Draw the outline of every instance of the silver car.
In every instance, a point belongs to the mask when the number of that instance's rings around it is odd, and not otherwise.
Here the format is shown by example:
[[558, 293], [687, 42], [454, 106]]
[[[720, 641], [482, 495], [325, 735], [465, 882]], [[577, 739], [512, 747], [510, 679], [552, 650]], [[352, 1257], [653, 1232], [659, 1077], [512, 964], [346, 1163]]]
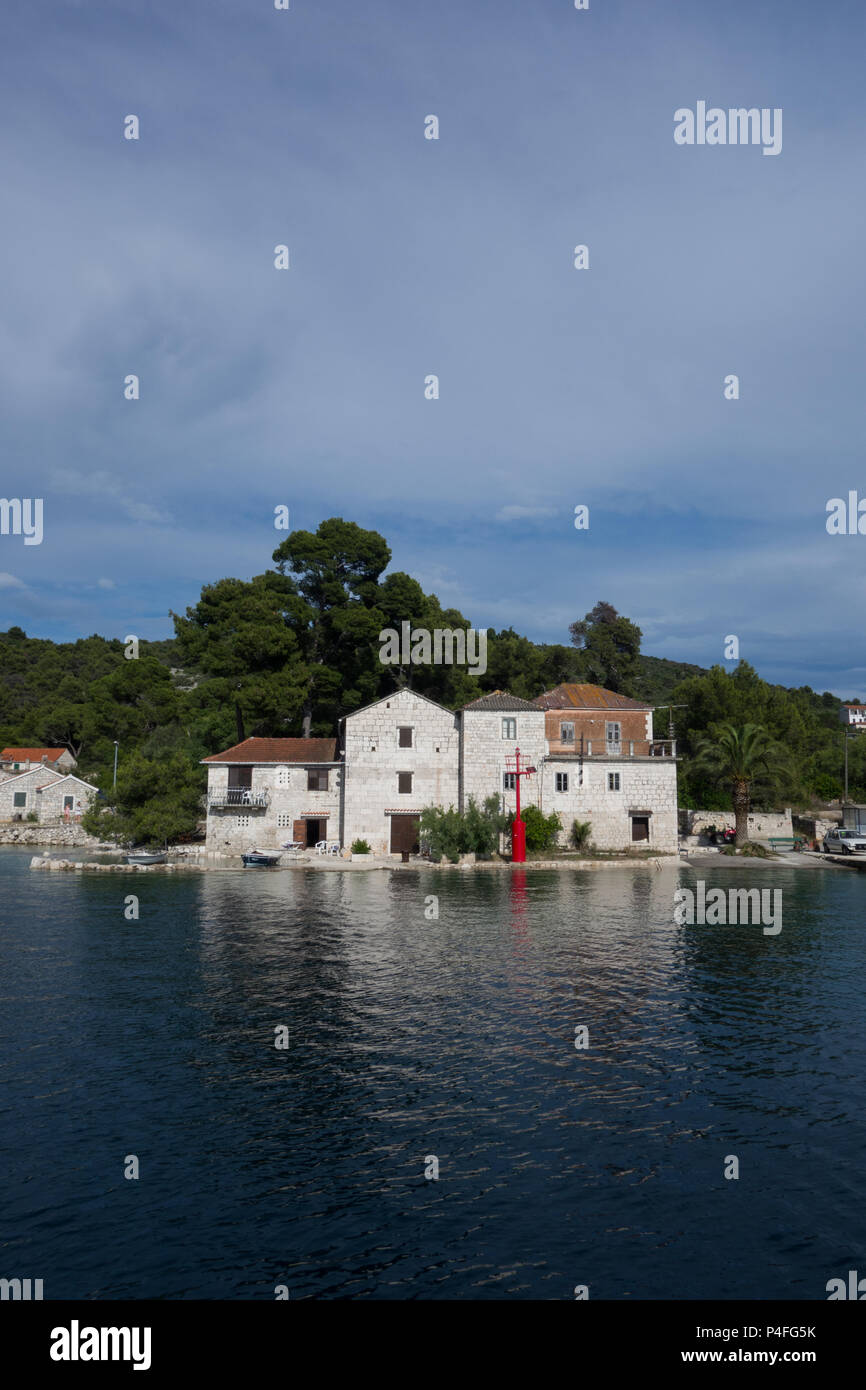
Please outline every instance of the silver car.
[[839, 854], [866, 852], [866, 833], [844, 828], [834, 828], [824, 837], [823, 844], [824, 852], [830, 854], [834, 853]]

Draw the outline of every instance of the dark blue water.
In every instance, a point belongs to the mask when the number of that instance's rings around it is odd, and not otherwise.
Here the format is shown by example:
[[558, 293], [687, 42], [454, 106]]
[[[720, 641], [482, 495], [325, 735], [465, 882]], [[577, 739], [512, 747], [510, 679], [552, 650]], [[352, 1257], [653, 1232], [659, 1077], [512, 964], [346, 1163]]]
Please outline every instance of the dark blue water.
[[[572, 1298], [575, 1284], [588, 1284], [591, 1298], [826, 1298], [826, 1280], [866, 1266], [864, 1020], [866, 877], [853, 872], [754, 869], [747, 884], [784, 888], [784, 930], [775, 938], [754, 927], [677, 927], [671, 918], [674, 886], [695, 881], [690, 869], [528, 872], [524, 886], [506, 873], [247, 871], [167, 876], [30, 873], [30, 851], [0, 849], [0, 1276], [43, 1278], [46, 1298], [268, 1298], [284, 1283], [293, 1298]], [[140, 895], [140, 921], [124, 920], [124, 896]], [[574, 1050], [575, 1025], [590, 1028], [590, 1049]], [[425, 919], [425, 895], [439, 894], [439, 920]], [[723, 1178], [726, 1155], [739, 1157], [740, 1179]], [[138, 1156], [140, 1180], [124, 1179], [124, 1158]], [[439, 1181], [424, 1179], [426, 1156], [439, 1158]], [[273, 1047], [278, 1026], [290, 1028], [289, 1050]], [[729, 869], [704, 876], [729, 888]]]

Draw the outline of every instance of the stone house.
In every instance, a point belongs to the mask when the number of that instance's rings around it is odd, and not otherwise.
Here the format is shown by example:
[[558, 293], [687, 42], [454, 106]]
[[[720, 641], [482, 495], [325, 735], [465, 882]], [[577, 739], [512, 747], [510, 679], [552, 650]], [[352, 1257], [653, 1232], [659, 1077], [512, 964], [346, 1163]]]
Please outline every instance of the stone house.
[[[464, 810], [471, 796], [480, 805], [492, 794], [498, 795], [503, 810], [516, 811], [516, 773], [513, 768], [516, 749], [520, 750], [521, 766], [534, 766], [540, 770], [545, 756], [545, 717], [535, 704], [504, 692], [496, 691], [466, 705], [461, 712], [460, 810]], [[521, 778], [521, 805], [539, 804], [540, 780], [537, 775]]]
[[591, 822], [590, 841], [603, 850], [643, 848], [662, 853], [677, 853], [678, 844], [676, 749], [674, 740], [652, 738], [652, 706], [590, 684], [563, 684], [532, 701], [544, 715], [546, 748], [541, 781], [541, 806], [545, 814], [557, 810], [563, 823], [559, 843], [568, 844], [574, 820]]
[[66, 748], [8, 747], [0, 750], [0, 767], [6, 772], [13, 774], [45, 766], [60, 771], [64, 774], [71, 772], [76, 766], [76, 760]]
[[39, 823], [61, 820], [65, 817], [79, 819], [97, 792], [96, 787], [71, 774], [64, 775], [47, 766], [35, 766], [31, 770], [12, 775], [0, 783], [0, 820], [26, 819], [34, 813]]
[[365, 839], [374, 853], [418, 852], [418, 820], [425, 805], [457, 806], [459, 796], [460, 730], [459, 715], [405, 687], [343, 719], [344, 759], [343, 844], [349, 847], [354, 839]]
[[201, 760], [208, 768], [207, 813], [207, 849], [242, 852], [254, 847], [273, 848], [290, 839], [311, 847], [321, 840], [340, 840], [342, 765], [334, 738], [249, 738], [234, 747]]

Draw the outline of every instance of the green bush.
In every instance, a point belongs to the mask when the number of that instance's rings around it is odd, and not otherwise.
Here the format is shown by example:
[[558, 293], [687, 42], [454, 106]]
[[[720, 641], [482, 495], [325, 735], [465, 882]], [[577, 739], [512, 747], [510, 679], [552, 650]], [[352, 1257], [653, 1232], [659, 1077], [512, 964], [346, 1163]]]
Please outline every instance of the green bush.
[[522, 818], [526, 827], [526, 849], [532, 851], [540, 851], [548, 849], [554, 845], [558, 833], [561, 829], [561, 821], [558, 813], [554, 812], [547, 816], [535, 805], [530, 804], [522, 809]]
[[444, 856], [454, 863], [462, 853], [475, 853], [483, 857], [493, 854], [498, 847], [500, 833], [505, 829], [509, 819], [499, 811], [499, 798], [495, 795], [486, 799], [480, 808], [471, 797], [464, 813], [451, 806], [446, 810], [436, 807], [427, 807], [421, 812], [419, 834], [427, 851], [437, 860]]
[[34, 823], [38, 822], [38, 815], [35, 811], [31, 811], [27, 813], [25, 818], [27, 822]]
[[588, 847], [591, 830], [591, 822], [582, 822], [576, 819], [572, 823], [570, 834], [571, 845], [577, 850], [582, 850]]
[[366, 840], [358, 838], [351, 843], [351, 854], [367, 854], [371, 853], [369, 844]]

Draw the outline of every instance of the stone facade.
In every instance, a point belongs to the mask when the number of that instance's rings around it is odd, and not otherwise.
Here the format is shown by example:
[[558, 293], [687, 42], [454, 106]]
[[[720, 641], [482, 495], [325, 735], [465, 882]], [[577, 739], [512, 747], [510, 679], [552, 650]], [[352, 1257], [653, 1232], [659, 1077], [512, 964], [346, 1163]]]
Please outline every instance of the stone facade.
[[40, 764], [28, 772], [20, 773], [0, 782], [0, 820], [26, 819], [30, 814], [35, 814], [39, 823], [46, 823], [63, 819], [67, 806], [71, 816], [80, 816], [90, 803], [97, 789], [76, 776], [63, 774]]
[[396, 853], [404, 845], [401, 833], [414, 844], [413, 827], [417, 822], [400, 821], [399, 817], [417, 817], [426, 805], [457, 806], [459, 799], [459, 716], [423, 696], [405, 688], [347, 717], [344, 722], [344, 751], [345, 777], [343, 812], [343, 844], [349, 847], [356, 838], [366, 840], [374, 854]]
[[[471, 797], [480, 805], [495, 794], [501, 809], [512, 815], [517, 810], [512, 757], [520, 750], [521, 764], [536, 770], [521, 781], [521, 806], [537, 805], [547, 814], [556, 809], [563, 821], [559, 844], [568, 846], [573, 820], [591, 821], [591, 843], [603, 850], [645, 849], [657, 853], [677, 853], [676, 761], [672, 756], [632, 756], [625, 742], [620, 756], [582, 756], [549, 748], [546, 730], [551, 711], [499, 691], [479, 699], [455, 713], [405, 687], [344, 719], [342, 759], [325, 756], [327, 740], [251, 740], [204, 761], [209, 765], [207, 849], [234, 854], [253, 847], [273, 849], [292, 839], [302, 839], [305, 820], [322, 817], [314, 838], [338, 840], [345, 853], [356, 839], [365, 840], [374, 854], [396, 854], [418, 848], [418, 819], [425, 806], [466, 808]], [[307, 790], [307, 774], [317, 769], [328, 774], [328, 790]], [[646, 714], [641, 708], [633, 713], [646, 733]], [[327, 818], [327, 832], [318, 833]]]
[[599, 850], [647, 850], [662, 854], [677, 854], [678, 843], [676, 764], [674, 758], [640, 757], [581, 758], [576, 755], [551, 754], [544, 762], [541, 809], [547, 815], [556, 810], [563, 825], [557, 842], [564, 847], [569, 845], [573, 821], [591, 822], [590, 841]]
[[521, 766], [535, 766], [536, 774], [521, 778], [521, 805], [539, 804], [542, 765], [545, 754], [545, 718], [543, 712], [527, 701], [498, 694], [475, 701], [463, 709], [460, 770], [460, 809], [464, 811], [471, 797], [480, 805], [488, 796], [497, 795], [504, 810], [516, 811], [516, 791], [509, 773], [508, 759], [513, 757], [519, 747]]
[[295, 839], [314, 846], [319, 840], [336, 841], [341, 840], [342, 763], [336, 755], [336, 740], [250, 740], [208, 760], [207, 850], [225, 853], [241, 853], [252, 848], [273, 849]]

